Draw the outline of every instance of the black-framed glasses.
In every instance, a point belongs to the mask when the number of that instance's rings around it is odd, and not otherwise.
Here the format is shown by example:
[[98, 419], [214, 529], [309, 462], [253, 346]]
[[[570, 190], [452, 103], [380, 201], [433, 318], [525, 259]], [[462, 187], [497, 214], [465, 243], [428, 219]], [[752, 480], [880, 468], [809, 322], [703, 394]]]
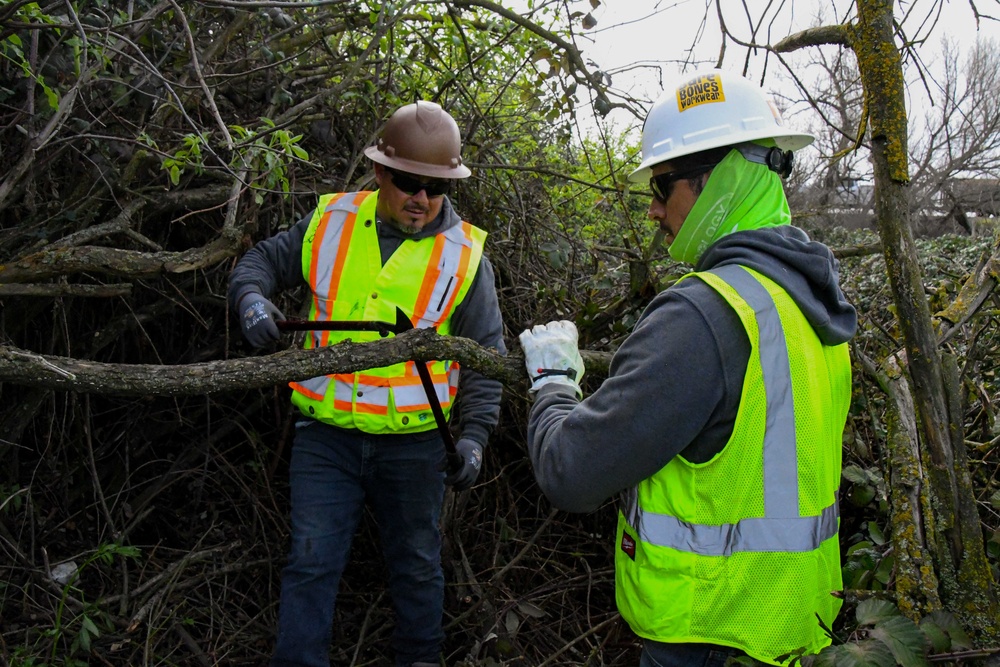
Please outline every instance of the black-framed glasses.
[[669, 172], [653, 176], [649, 180], [649, 185], [654, 197], [661, 203], [666, 203], [672, 193], [673, 186], [677, 181], [696, 177], [708, 172], [716, 166], [716, 164], [709, 164], [707, 165], [701, 165], [687, 169]]
[[443, 179], [434, 179], [427, 181], [423, 181], [411, 174], [386, 167], [386, 171], [390, 174], [394, 186], [408, 196], [413, 196], [423, 190], [429, 198], [437, 197], [448, 194], [451, 191], [452, 181]]

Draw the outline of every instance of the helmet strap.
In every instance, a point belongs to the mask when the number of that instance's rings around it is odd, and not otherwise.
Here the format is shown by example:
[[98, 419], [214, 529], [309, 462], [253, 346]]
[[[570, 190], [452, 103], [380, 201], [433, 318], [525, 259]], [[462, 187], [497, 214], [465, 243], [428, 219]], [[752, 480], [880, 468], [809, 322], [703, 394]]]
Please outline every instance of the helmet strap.
[[733, 147], [740, 152], [747, 161], [765, 165], [771, 170], [777, 173], [782, 178], [786, 178], [791, 174], [793, 163], [793, 153], [789, 151], [783, 151], [776, 147], [768, 147], [753, 143], [744, 143]]

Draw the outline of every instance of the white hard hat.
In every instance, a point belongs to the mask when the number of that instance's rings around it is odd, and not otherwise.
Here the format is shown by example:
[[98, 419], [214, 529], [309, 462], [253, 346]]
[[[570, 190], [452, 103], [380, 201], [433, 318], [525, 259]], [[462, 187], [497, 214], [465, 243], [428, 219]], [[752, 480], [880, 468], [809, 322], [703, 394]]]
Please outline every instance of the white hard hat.
[[779, 149], [786, 151], [801, 149], [813, 142], [814, 137], [809, 134], [791, 131], [784, 127], [780, 112], [759, 86], [736, 74], [718, 69], [710, 69], [684, 75], [667, 88], [651, 109], [645, 121], [642, 136], [642, 163], [627, 179], [632, 182], [644, 182], [651, 177], [651, 167], [675, 158], [715, 148], [763, 139], [773, 139]]

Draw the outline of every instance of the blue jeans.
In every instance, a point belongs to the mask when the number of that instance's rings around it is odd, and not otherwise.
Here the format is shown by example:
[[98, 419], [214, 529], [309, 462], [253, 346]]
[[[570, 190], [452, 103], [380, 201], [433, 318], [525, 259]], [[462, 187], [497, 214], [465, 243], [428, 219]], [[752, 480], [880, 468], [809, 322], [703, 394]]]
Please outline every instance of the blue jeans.
[[729, 658], [747, 656], [744, 652], [738, 649], [724, 646], [708, 644], [673, 644], [663, 643], [646, 640], [643, 646], [639, 667], [723, 667]]
[[442, 628], [444, 581], [440, 560], [441, 541], [439, 521], [444, 491], [444, 445], [436, 431], [411, 435], [372, 435], [305, 420], [297, 425], [290, 466], [291, 510], [291, 546], [288, 562], [282, 573], [277, 642], [270, 666], [328, 667], [335, 602], [341, 576], [347, 563], [352, 540], [368, 500], [377, 521], [381, 546], [389, 573], [388, 586], [397, 620], [391, 644], [399, 667], [416, 662], [438, 663], [444, 633]]

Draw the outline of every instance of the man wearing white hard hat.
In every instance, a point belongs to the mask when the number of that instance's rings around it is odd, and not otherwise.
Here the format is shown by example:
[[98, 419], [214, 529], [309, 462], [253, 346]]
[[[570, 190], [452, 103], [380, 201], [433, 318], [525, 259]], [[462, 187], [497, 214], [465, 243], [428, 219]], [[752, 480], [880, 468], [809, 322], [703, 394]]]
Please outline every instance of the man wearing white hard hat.
[[793, 226], [781, 179], [791, 172], [792, 152], [809, 144], [813, 137], [786, 129], [776, 108], [757, 86], [732, 72], [710, 69], [681, 77], [652, 107], [643, 128], [641, 163], [629, 180], [648, 183], [654, 195], [647, 214], [664, 230], [671, 256], [695, 269], [654, 298], [614, 357], [607, 380], [583, 401], [579, 383], [584, 371], [573, 323], [564, 321], [535, 326], [520, 335], [535, 399], [528, 426], [529, 452], [539, 486], [555, 506], [573, 512], [591, 512], [611, 496], [622, 494], [616, 542], [616, 600], [623, 617], [643, 642], [641, 667], [723, 665], [727, 658], [747, 655], [766, 664], [787, 664], [795, 655], [816, 653], [831, 642], [822, 625], [831, 627], [842, 602], [830, 593], [841, 589], [838, 494], [841, 469], [841, 441], [851, 394], [851, 370], [847, 344], [856, 331], [856, 314], [838, 286], [838, 264], [829, 249]]

